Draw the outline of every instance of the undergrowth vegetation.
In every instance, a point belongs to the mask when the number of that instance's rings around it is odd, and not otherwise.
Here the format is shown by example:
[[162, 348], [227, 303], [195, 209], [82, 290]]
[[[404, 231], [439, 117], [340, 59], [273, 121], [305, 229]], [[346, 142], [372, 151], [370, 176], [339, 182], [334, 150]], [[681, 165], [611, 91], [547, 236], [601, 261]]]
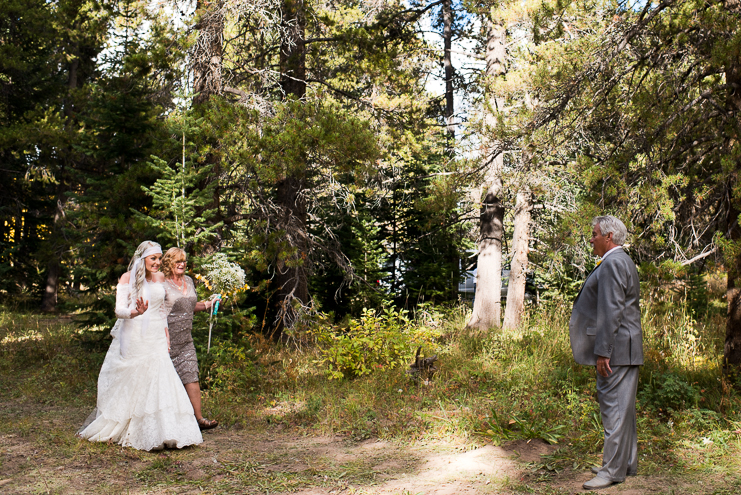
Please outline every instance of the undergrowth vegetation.
[[[551, 471], [589, 466], [598, 460], [602, 447], [602, 433], [592, 368], [575, 365], [568, 342], [569, 304], [555, 302], [531, 308], [520, 330], [476, 332], [464, 328], [471, 308], [463, 304], [446, 308], [422, 307], [410, 313], [389, 308], [377, 312], [366, 310], [361, 317], [336, 324], [321, 318], [290, 345], [279, 345], [255, 333], [235, 331], [213, 340], [210, 353], [206, 352], [207, 327], [200, 325], [195, 332], [200, 361], [205, 413], [233, 427], [258, 428], [279, 425], [307, 432], [344, 435], [355, 440], [377, 437], [390, 440], [421, 441], [452, 438], [465, 444], [499, 443], [520, 439], [542, 439], [559, 447], [538, 466]], [[741, 400], [737, 385], [726, 380], [720, 370], [724, 333], [724, 308], [719, 295], [712, 296], [700, 316], [686, 301], [669, 293], [666, 300], [655, 298], [642, 303], [645, 356], [638, 393], [640, 469], [678, 470], [728, 467], [741, 449]], [[107, 348], [106, 330], [80, 330], [70, 321], [5, 310], [0, 315], [0, 398], [94, 408], [96, 379]], [[420, 345], [425, 355], [437, 354], [439, 371], [427, 382], [411, 380], [406, 371]]]

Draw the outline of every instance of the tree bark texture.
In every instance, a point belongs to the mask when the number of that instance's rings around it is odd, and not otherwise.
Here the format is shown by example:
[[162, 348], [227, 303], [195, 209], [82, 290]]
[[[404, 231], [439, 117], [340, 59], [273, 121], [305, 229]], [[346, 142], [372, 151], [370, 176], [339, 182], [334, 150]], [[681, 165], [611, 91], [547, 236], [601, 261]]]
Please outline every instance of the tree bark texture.
[[[62, 230], [62, 224], [64, 217], [63, 202], [66, 198], [65, 173], [65, 167], [62, 163], [57, 174], [58, 184], [54, 206], [53, 222], [50, 229], [51, 233], [47, 241], [50, 246], [46, 280], [40, 308], [43, 312], [50, 312], [55, 311], [58, 300], [59, 281], [62, 271], [61, 260], [65, 242]], [[68, 91], [64, 106], [65, 126], [74, 128], [75, 113], [73, 91], [82, 85], [84, 77], [80, 77], [81, 51], [79, 42], [74, 42], [71, 47], [72, 58], [67, 67], [68, 76], [67, 83]], [[81, 22], [78, 18], [75, 23], [75, 28], [80, 30]]]
[[480, 218], [481, 228], [481, 238], [479, 245], [476, 292], [472, 317], [468, 323], [469, 327], [482, 329], [497, 328], [501, 325], [501, 279], [503, 224], [504, 208], [499, 199], [499, 192], [492, 188], [486, 197], [482, 205]]
[[41, 310], [45, 312], [50, 312], [55, 311], [58, 299], [58, 286], [61, 269], [58, 258], [50, 261], [47, 265], [47, 278], [41, 304]]
[[452, 42], [453, 32], [452, 27], [453, 21], [452, 0], [444, 0], [442, 5], [443, 23], [444, 57], [445, 85], [445, 117], [448, 136], [448, 145], [449, 151], [452, 151], [455, 133], [454, 120], [454, 90], [453, 81], [455, 74], [455, 70], [452, 63]]
[[[486, 145], [485, 158], [487, 165], [482, 189], [486, 194], [480, 210], [480, 233], [476, 289], [473, 311], [467, 326], [481, 329], [498, 328], [501, 324], [501, 274], [504, 207], [501, 200], [503, 189], [502, 176], [503, 156], [495, 136], [485, 136]], [[487, 96], [489, 108], [486, 114], [486, 132], [492, 132], [496, 123], [496, 114], [502, 106], [491, 89], [494, 79], [504, 75], [506, 50], [505, 43], [506, 32], [503, 24], [487, 19], [488, 36], [486, 54]]]
[[[283, 328], [292, 326], [298, 315], [296, 308], [309, 302], [308, 287], [308, 243], [306, 219], [306, 207], [302, 195], [305, 187], [300, 173], [291, 172], [277, 184], [277, 202], [281, 209], [283, 217], [280, 225], [285, 232], [285, 242], [297, 252], [288, 260], [278, 260], [276, 279], [277, 286], [276, 301], [279, 320], [273, 336], [280, 338], [283, 334]], [[306, 93], [306, 67], [305, 38], [306, 20], [304, 0], [282, 0], [282, 37], [280, 54], [281, 86], [286, 98], [301, 99]]]
[[[741, 286], [741, 254], [736, 258], [734, 266], [728, 267], [727, 290], [726, 294], [728, 306], [726, 333], [724, 347], [724, 373], [728, 375], [738, 375], [741, 371]], [[738, 116], [741, 111], [741, 64], [735, 57], [725, 68], [726, 82], [732, 89], [725, 103], [726, 108], [729, 114]], [[739, 210], [736, 206], [741, 198], [732, 198], [729, 213], [728, 224], [726, 235], [736, 243], [741, 242], [741, 226], [739, 226]], [[741, 9], [739, 0], [728, 0], [723, 4], [727, 10], [737, 14]], [[741, 165], [737, 163], [733, 180], [735, 184], [730, 184], [731, 190], [738, 182], [738, 175]], [[735, 143], [729, 142], [728, 147], [737, 146], [741, 136], [736, 136]], [[728, 156], [733, 156], [729, 150]]]
[[296, 306], [305, 304], [309, 301], [308, 288], [308, 272], [307, 268], [308, 252], [306, 225], [306, 206], [301, 195], [304, 188], [302, 181], [294, 177], [287, 177], [278, 183], [277, 192], [277, 199], [283, 210], [281, 222], [281, 228], [285, 231], [286, 241], [289, 246], [297, 251], [289, 260], [278, 260], [275, 279], [277, 290], [276, 301], [279, 317], [279, 323], [276, 329], [276, 337], [280, 337], [284, 327], [290, 327], [295, 321], [297, 315]]
[[[454, 16], [452, 4], [452, 0], [444, 0], [442, 6], [444, 52], [443, 61], [445, 77], [445, 105], [444, 114], [446, 126], [446, 147], [445, 152], [447, 157], [451, 160], [455, 158], [455, 125], [454, 116], [455, 112], [454, 107], [454, 85], [455, 69], [452, 62], [452, 50], [453, 26]], [[452, 277], [451, 284], [449, 289], [454, 299], [457, 293], [460, 276], [460, 258], [459, 253], [455, 250], [451, 250], [449, 259], [449, 263], [452, 268]]]
[[[724, 347], [724, 373], [729, 374], [737, 374], [741, 368], [741, 288], [737, 286], [741, 272], [741, 259], [736, 258], [734, 266], [728, 267], [727, 290], [726, 296], [728, 305], [726, 333]], [[732, 241], [737, 242], [741, 241], [741, 228], [738, 223], [739, 211], [735, 208], [730, 207], [727, 232]]]
[[282, 28], [284, 35], [281, 43], [280, 58], [281, 79], [280, 84], [286, 96], [291, 96], [295, 98], [301, 98], [305, 95], [306, 87], [306, 61], [305, 38], [306, 20], [304, 0], [283, 0], [282, 7]]
[[[724, 364], [723, 368], [726, 375], [738, 375], [741, 371], [741, 286], [741, 255], [736, 258], [734, 266], [728, 267], [727, 290], [726, 296], [728, 305], [726, 331], [724, 346]], [[737, 114], [741, 108], [741, 72], [738, 65], [734, 64], [726, 72], [727, 81], [729, 85], [736, 85], [738, 89], [731, 93], [726, 104], [730, 113]], [[729, 209], [727, 236], [735, 243], [741, 242], [741, 228], [738, 221], [739, 209], [733, 204]], [[731, 202], [738, 202], [738, 198], [731, 198]], [[734, 182], [738, 181], [738, 177], [734, 177]], [[729, 148], [733, 145], [729, 142]]]
[[58, 292], [59, 280], [61, 272], [61, 258], [63, 235], [61, 231], [64, 214], [62, 209], [63, 187], [61, 182], [58, 188], [59, 192], [56, 203], [55, 212], [51, 229], [51, 235], [47, 242], [50, 244], [50, 258], [47, 264], [47, 276], [40, 309], [45, 312], [55, 311], [58, 299]]
[[200, 104], [206, 102], [213, 95], [221, 94], [223, 86], [222, 70], [223, 58], [223, 37], [224, 23], [223, 0], [210, 3], [199, 0], [196, 11], [200, 16], [197, 26], [198, 30], [197, 39], [192, 52], [193, 88], [197, 94], [194, 99], [193, 104]]
[[521, 323], [524, 310], [526, 275], [528, 267], [529, 239], [532, 203], [530, 191], [526, 188], [517, 194], [515, 209], [514, 230], [512, 245], [512, 257], [508, 287], [507, 300], [503, 324], [504, 329], [516, 329]]

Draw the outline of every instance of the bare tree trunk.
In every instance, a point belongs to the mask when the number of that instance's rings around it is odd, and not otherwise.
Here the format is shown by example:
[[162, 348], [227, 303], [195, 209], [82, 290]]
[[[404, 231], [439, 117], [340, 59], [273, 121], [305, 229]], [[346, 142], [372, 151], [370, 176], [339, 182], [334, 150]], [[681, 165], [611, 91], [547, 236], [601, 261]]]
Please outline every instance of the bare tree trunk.
[[[40, 309], [45, 312], [55, 311], [58, 300], [59, 280], [62, 271], [61, 258], [64, 251], [64, 239], [62, 229], [62, 224], [64, 216], [63, 205], [65, 198], [65, 168], [63, 162], [57, 175], [58, 183], [54, 207], [54, 215], [51, 227], [51, 234], [46, 242], [50, 245], [45, 288], [42, 297]], [[68, 77], [68, 91], [64, 107], [65, 127], [70, 127], [75, 118], [74, 101], [71, 96], [73, 91], [83, 84], [79, 76], [80, 66], [80, 48], [79, 43], [74, 43], [71, 48], [72, 59], [67, 67]], [[75, 28], [80, 29], [80, 21], [76, 21]], [[71, 154], [71, 149], [66, 152]]]
[[308, 302], [308, 277], [306, 264], [308, 260], [306, 230], [306, 208], [302, 197], [303, 185], [301, 181], [294, 177], [288, 177], [279, 182], [277, 189], [277, 201], [283, 208], [283, 217], [281, 221], [281, 227], [285, 232], [288, 244], [297, 250], [290, 260], [279, 260], [275, 277], [277, 289], [277, 297], [276, 302], [281, 318], [275, 336], [280, 337], [284, 326], [290, 326], [295, 322], [296, 314], [296, 305], [302, 305]]
[[[306, 208], [302, 195], [304, 187], [303, 178], [295, 173], [286, 177], [277, 184], [277, 203], [281, 208], [283, 217], [282, 224], [288, 245], [296, 249], [296, 254], [287, 260], [278, 260], [276, 279], [277, 286], [276, 303], [280, 319], [273, 335], [278, 338], [283, 337], [283, 329], [292, 325], [295, 321], [298, 314], [296, 308], [309, 302], [308, 287], [308, 267]], [[306, 20], [304, 0], [282, 0], [282, 28], [283, 36], [280, 54], [281, 86], [287, 98], [300, 99], [306, 94], [306, 67], [305, 38]]]
[[[451, 160], [455, 159], [455, 134], [454, 85], [455, 69], [452, 63], [452, 45], [454, 14], [452, 4], [452, 0], [444, 0], [442, 6], [443, 33], [444, 49], [443, 61], [445, 76], [445, 105], [444, 114], [446, 125], [446, 148], [445, 153], [447, 158]], [[448, 256], [450, 265], [452, 270], [451, 276], [451, 285], [449, 288], [453, 300], [456, 297], [460, 278], [460, 257], [457, 250], [451, 249]]]
[[[741, 255], [736, 257], [734, 266], [728, 267], [727, 290], [726, 297], [728, 306], [723, 365], [724, 373], [728, 375], [737, 375], [741, 370]], [[735, 243], [741, 242], [741, 227], [738, 222], [739, 212], [733, 203], [736, 199], [731, 196], [727, 224], [726, 235]], [[735, 113], [741, 110], [741, 90], [737, 90], [728, 103], [729, 110]], [[737, 67], [733, 67], [732, 70], [727, 71], [726, 75], [729, 85], [735, 83], [741, 87], [741, 75]], [[733, 189], [733, 183], [729, 186]]]
[[483, 329], [499, 327], [501, 319], [501, 279], [503, 224], [504, 208], [499, 199], [501, 192], [501, 181], [498, 186], [494, 185], [487, 194], [482, 205], [480, 218], [481, 230], [477, 268], [477, 278], [475, 299], [472, 316], [468, 323], [468, 327]]
[[47, 312], [55, 311], [58, 299], [58, 293], [59, 279], [61, 271], [61, 254], [62, 248], [59, 244], [63, 237], [61, 230], [62, 229], [63, 213], [61, 203], [63, 196], [62, 182], [59, 186], [59, 192], [56, 203], [51, 235], [47, 242], [51, 244], [50, 251], [50, 258], [47, 264], [47, 275], [44, 293], [43, 292], [40, 310]]
[[58, 299], [58, 286], [61, 267], [58, 259], [53, 259], [47, 265], [47, 278], [41, 304], [41, 310], [45, 312], [50, 312], [55, 311]]
[[[727, 299], [728, 307], [726, 332], [724, 348], [724, 373], [728, 375], [737, 375], [741, 370], [741, 286], [741, 254], [735, 260], [734, 266], [728, 267], [727, 290]], [[729, 113], [737, 116], [741, 111], [741, 64], [737, 61], [730, 63], [726, 69], [726, 81], [728, 85], [735, 88], [729, 96], [726, 102], [726, 107]], [[739, 212], [733, 203], [739, 199], [734, 197], [732, 191], [727, 223], [728, 227], [726, 234], [736, 243], [741, 242], [741, 227], [738, 222]], [[726, 9], [737, 14], [741, 9], [741, 3], [737, 0], [726, 0], [725, 5]], [[737, 162], [737, 170], [735, 180], [738, 184], [738, 172], [739, 166]], [[730, 184], [731, 190], [735, 184]], [[730, 141], [728, 147], [733, 146]], [[733, 156], [729, 151], [728, 156]], [[737, 140], [741, 136], [736, 136]]]
[[448, 138], [448, 149], [450, 155], [451, 153], [454, 141], [455, 130], [454, 123], [454, 89], [453, 82], [455, 70], [452, 64], [452, 40], [453, 34], [452, 27], [453, 21], [452, 0], [444, 0], [442, 5], [443, 21], [444, 56], [445, 86], [445, 110], [444, 114], [446, 122]]
[[280, 60], [281, 77], [280, 84], [286, 95], [296, 98], [302, 98], [306, 90], [306, 62], [305, 39], [306, 20], [304, 0], [283, 0], [282, 7], [283, 12], [282, 25], [284, 36], [281, 43]]
[[[485, 136], [487, 169], [482, 190], [487, 192], [481, 207], [480, 224], [480, 232], [476, 292], [472, 316], [468, 323], [469, 327], [483, 329], [499, 327], [501, 323], [501, 273], [504, 207], [501, 201], [503, 190], [502, 176], [503, 158], [501, 147], [494, 136]], [[506, 50], [505, 45], [506, 32], [503, 24], [487, 19], [488, 36], [486, 52], [487, 96], [489, 108], [486, 114], [486, 132], [493, 132], [496, 122], [496, 115], [502, 103], [492, 94], [491, 85], [496, 77], [500, 77], [506, 72], [505, 63]]]
[[521, 323], [524, 307], [526, 277], [528, 265], [528, 259], [531, 215], [532, 204], [530, 191], [525, 188], [517, 194], [515, 209], [514, 228], [512, 247], [513, 254], [508, 287], [507, 301], [504, 318], [503, 327], [513, 329], [518, 327]]
[[[738, 285], [741, 268], [741, 258], [736, 258], [734, 265], [728, 267], [727, 290], [726, 295], [728, 306], [726, 332], [724, 348], [724, 373], [729, 374], [737, 374], [741, 368], [741, 289]], [[739, 212], [736, 208], [730, 207], [729, 212], [727, 234], [733, 242], [741, 242], [741, 228], [738, 223]]]
[[198, 104], [204, 103], [213, 95], [221, 94], [223, 85], [222, 74], [223, 52], [223, 35], [224, 25], [223, 0], [211, 3], [198, 0], [196, 11], [200, 18], [197, 24], [198, 34], [192, 55], [193, 84], [196, 94], [193, 103]]

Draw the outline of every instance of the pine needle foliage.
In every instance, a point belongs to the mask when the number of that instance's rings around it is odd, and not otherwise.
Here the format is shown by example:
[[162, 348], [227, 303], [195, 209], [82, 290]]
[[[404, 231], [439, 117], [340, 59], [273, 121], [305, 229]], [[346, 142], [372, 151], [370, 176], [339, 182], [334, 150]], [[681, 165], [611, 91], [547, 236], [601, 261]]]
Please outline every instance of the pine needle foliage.
[[214, 164], [203, 164], [204, 156], [193, 141], [188, 140], [188, 136], [196, 134], [204, 119], [183, 113], [176, 117], [169, 119], [171, 139], [175, 140], [182, 135], [182, 152], [179, 162], [176, 158], [168, 160], [158, 156], [152, 156], [149, 164], [160, 176], [152, 186], [141, 186], [147, 195], [152, 198], [152, 211], [147, 215], [140, 212], [134, 212], [139, 220], [158, 231], [157, 238], [166, 245], [175, 245], [188, 251], [199, 251], [218, 236], [218, 230], [223, 226], [223, 222], [212, 222], [217, 210], [213, 205], [214, 190], [218, 186], [218, 181], [207, 181], [214, 168]]

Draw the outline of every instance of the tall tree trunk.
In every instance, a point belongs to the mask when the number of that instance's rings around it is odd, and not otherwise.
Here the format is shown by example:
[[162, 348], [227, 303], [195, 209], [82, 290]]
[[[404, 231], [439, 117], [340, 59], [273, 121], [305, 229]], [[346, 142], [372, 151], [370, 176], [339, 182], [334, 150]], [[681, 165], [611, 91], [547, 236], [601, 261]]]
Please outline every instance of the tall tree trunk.
[[41, 307], [41, 311], [48, 312], [55, 311], [58, 299], [58, 286], [61, 267], [58, 259], [52, 259], [47, 265], [47, 277], [45, 286], [45, 290], [42, 297]]
[[[501, 274], [504, 207], [501, 201], [503, 190], [502, 176], [503, 158], [501, 147], [495, 136], [485, 136], [487, 167], [484, 182], [481, 189], [487, 193], [481, 206], [480, 223], [480, 232], [476, 292], [472, 316], [468, 323], [469, 327], [484, 329], [499, 327], [501, 323]], [[505, 59], [506, 55], [505, 40], [506, 32], [503, 24], [487, 18], [488, 36], [486, 50], [486, 88], [488, 109], [486, 113], [486, 133], [492, 132], [496, 124], [496, 115], [501, 107], [502, 102], [497, 100], [491, 88], [495, 79], [506, 73]]]
[[[193, 100], [193, 106], [205, 104], [212, 96], [222, 94], [223, 88], [223, 39], [225, 24], [224, 0], [210, 1], [198, 0], [196, 7], [196, 13], [198, 20], [196, 27], [198, 31], [196, 41], [191, 54], [191, 67], [193, 74], [193, 90], [196, 94]], [[199, 187], [206, 187], [208, 183], [219, 178], [220, 174], [220, 162], [218, 156], [212, 152], [205, 155], [204, 166], [214, 166], [211, 172]], [[207, 209], [215, 209], [216, 215], [209, 220], [215, 224], [223, 220], [220, 207], [220, 190], [218, 183], [214, 189], [212, 201], [202, 208]], [[221, 229], [218, 229], [217, 245], [223, 237]], [[218, 143], [211, 142], [212, 147], [217, 148]], [[189, 244], [185, 249], [191, 249]]]
[[499, 327], [501, 319], [501, 277], [503, 226], [504, 208], [500, 201], [501, 189], [501, 182], [491, 187], [485, 198], [481, 208], [480, 221], [481, 229], [478, 258], [476, 292], [472, 316], [468, 323], [468, 327], [483, 329]]
[[287, 97], [301, 98], [305, 95], [306, 87], [306, 63], [305, 40], [306, 18], [304, 0], [283, 0], [282, 7], [282, 28], [284, 36], [281, 42], [280, 59], [281, 78], [280, 84]]
[[528, 261], [531, 213], [532, 206], [531, 193], [526, 187], [517, 194], [515, 209], [514, 228], [512, 247], [513, 254], [509, 279], [507, 301], [503, 324], [503, 328], [515, 329], [520, 325], [524, 311], [525, 289]]
[[47, 264], [47, 274], [44, 292], [42, 296], [41, 307], [40, 309], [45, 312], [55, 311], [58, 299], [58, 293], [59, 281], [61, 270], [61, 255], [63, 248], [61, 244], [63, 240], [62, 225], [64, 214], [62, 209], [63, 193], [64, 191], [62, 182], [59, 183], [58, 192], [55, 208], [55, 212], [51, 229], [51, 235], [47, 241], [50, 245], [49, 254], [49, 260]]
[[198, 33], [192, 55], [193, 89], [197, 94], [194, 98], [193, 104], [200, 104], [206, 102], [213, 95], [221, 94], [223, 87], [222, 73], [223, 55], [223, 35], [224, 25], [223, 0], [212, 2], [206, 2], [199, 0], [196, 9], [196, 13], [199, 17], [197, 25]]
[[[276, 279], [277, 289], [276, 298], [279, 320], [274, 336], [279, 338], [283, 336], [283, 328], [294, 323], [298, 314], [296, 308], [309, 302], [308, 287], [308, 256], [306, 214], [306, 208], [302, 196], [304, 185], [301, 173], [290, 172], [277, 185], [277, 204], [281, 207], [283, 218], [281, 222], [288, 244], [296, 249], [296, 254], [287, 260], [278, 260]], [[282, 0], [282, 28], [284, 37], [281, 43], [280, 60], [281, 78], [280, 83], [287, 99], [301, 99], [306, 93], [306, 67], [305, 38], [306, 20], [304, 0]]]
[[283, 217], [281, 221], [281, 226], [284, 230], [289, 245], [296, 249], [296, 253], [288, 260], [279, 260], [275, 278], [277, 290], [277, 297], [276, 302], [281, 318], [275, 334], [279, 338], [284, 326], [290, 326], [294, 323], [296, 315], [296, 305], [302, 305], [308, 302], [307, 246], [306, 217], [306, 208], [301, 194], [304, 187], [300, 179], [293, 177], [288, 177], [279, 182], [277, 189], [277, 201], [283, 208]]
[[[47, 273], [44, 292], [42, 296], [40, 309], [45, 312], [55, 311], [58, 300], [59, 279], [61, 272], [61, 258], [64, 251], [64, 238], [62, 230], [62, 224], [64, 216], [63, 205], [65, 198], [65, 167], [62, 163], [57, 174], [58, 185], [55, 197], [53, 221], [51, 228], [51, 234], [46, 240], [50, 247], [48, 252], [49, 258], [47, 262]], [[79, 75], [81, 62], [80, 57], [81, 53], [79, 43], [73, 43], [70, 50], [72, 57], [67, 67], [68, 77], [67, 87], [68, 91], [64, 104], [65, 127], [68, 131], [76, 129], [74, 103], [72, 92], [80, 86], [82, 81]], [[82, 22], [78, 19], [75, 23], [75, 30], [80, 29]], [[68, 147], [66, 155], [71, 156], [73, 150]]]
[[[455, 157], [454, 86], [455, 69], [452, 63], [452, 45], [454, 14], [451, 0], [444, 0], [442, 6], [444, 52], [443, 61], [445, 77], [445, 105], [444, 114], [446, 126], [446, 157], [452, 161]], [[448, 261], [451, 268], [451, 284], [449, 288], [451, 299], [456, 298], [460, 276], [460, 257], [458, 251], [451, 246], [448, 255]]]
[[[724, 370], [726, 374], [737, 374], [741, 368], [741, 287], [738, 287], [741, 273], [741, 258], [737, 256], [734, 266], [728, 267], [727, 290], [726, 295], [728, 306], [726, 332], [724, 348]], [[738, 222], [739, 211], [735, 208], [731, 207], [729, 211], [727, 234], [733, 242], [741, 242], [741, 228]]]
[[444, 55], [445, 89], [445, 109], [444, 114], [446, 122], [446, 128], [448, 136], [448, 154], [452, 155], [455, 134], [454, 119], [454, 89], [453, 82], [455, 71], [452, 62], [452, 46], [453, 28], [452, 30], [453, 19], [452, 0], [444, 0], [442, 5], [443, 25]]
[[[728, 268], [727, 291], [727, 301], [728, 305], [726, 334], [724, 348], [724, 372], [729, 375], [736, 375], [741, 372], [741, 254], [736, 258], [734, 266]], [[726, 102], [726, 107], [730, 115], [737, 116], [741, 113], [741, 63], [735, 58], [725, 67], [726, 83], [733, 88]], [[729, 208], [728, 228], [726, 234], [736, 243], [741, 242], [741, 228], [738, 221], [739, 211], [736, 206], [741, 198], [730, 197], [732, 204]], [[737, 0], [726, 0], [725, 9], [737, 14], [741, 11], [741, 2]], [[734, 179], [735, 184], [731, 184], [731, 192], [738, 183], [741, 166], [737, 165]], [[727, 146], [730, 148], [738, 145], [741, 136], [735, 136], [736, 140], [730, 140]], [[730, 149], [726, 156], [734, 156]]]

